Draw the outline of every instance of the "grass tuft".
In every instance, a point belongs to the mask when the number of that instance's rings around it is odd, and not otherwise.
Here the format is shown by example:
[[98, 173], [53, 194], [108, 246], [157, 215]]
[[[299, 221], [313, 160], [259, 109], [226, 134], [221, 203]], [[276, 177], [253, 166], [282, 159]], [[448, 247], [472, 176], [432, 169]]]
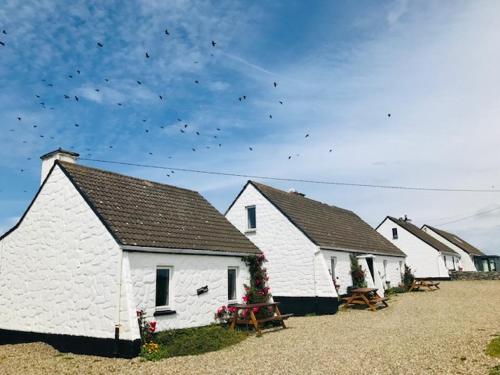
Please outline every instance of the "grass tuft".
[[493, 339], [489, 344], [486, 351], [488, 355], [495, 357], [500, 358], [500, 337], [497, 337]]
[[248, 333], [240, 331], [227, 329], [218, 325], [212, 325], [204, 327], [183, 329], [162, 331], [155, 335], [155, 342], [159, 345], [159, 349], [152, 353], [143, 352], [142, 355], [146, 359], [155, 361], [163, 358], [190, 355], [196, 355], [208, 352], [216, 351], [238, 343], [242, 341], [248, 337]]

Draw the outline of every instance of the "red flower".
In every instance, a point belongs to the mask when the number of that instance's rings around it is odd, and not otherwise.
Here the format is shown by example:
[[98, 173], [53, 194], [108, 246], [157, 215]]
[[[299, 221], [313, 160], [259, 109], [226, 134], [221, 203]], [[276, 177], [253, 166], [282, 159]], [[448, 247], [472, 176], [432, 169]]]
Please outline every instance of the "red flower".
[[155, 321], [151, 321], [149, 324], [149, 331], [153, 333], [154, 331], [155, 333], [156, 327], [157, 322]]
[[246, 295], [242, 297], [242, 300], [246, 303], [248, 303], [249, 299], [249, 297], [250, 296]]
[[228, 307], [228, 311], [231, 313], [235, 313], [236, 312], [236, 308], [234, 307]]
[[255, 307], [252, 309], [254, 314], [258, 312], [259, 310], [259, 308], [257, 307]]

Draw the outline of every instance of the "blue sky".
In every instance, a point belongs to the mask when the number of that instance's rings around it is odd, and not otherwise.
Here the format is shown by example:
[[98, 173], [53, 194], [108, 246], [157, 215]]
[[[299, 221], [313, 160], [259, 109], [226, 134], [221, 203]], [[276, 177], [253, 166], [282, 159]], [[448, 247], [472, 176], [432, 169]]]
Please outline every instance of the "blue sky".
[[[77, 1], [73, 2], [1, 0], [0, 13], [0, 40], [6, 44], [0, 48], [0, 230], [8, 229], [26, 208], [39, 186], [40, 155], [58, 147], [70, 148], [89, 158], [282, 177], [412, 186], [481, 188], [500, 187], [500, 158], [495, 156], [500, 144], [500, 70], [500, 33], [496, 21], [500, 4], [492, 1], [344, 1], [154, 1]], [[371, 189], [266, 181], [277, 188], [295, 188], [316, 199], [354, 210], [374, 227], [387, 215], [408, 215], [418, 224], [431, 224], [455, 232], [490, 253], [500, 254], [500, 193], [438, 193]], [[245, 182], [244, 178], [211, 176], [178, 172], [168, 177], [165, 171], [79, 161], [84, 164], [198, 190], [223, 213]]]

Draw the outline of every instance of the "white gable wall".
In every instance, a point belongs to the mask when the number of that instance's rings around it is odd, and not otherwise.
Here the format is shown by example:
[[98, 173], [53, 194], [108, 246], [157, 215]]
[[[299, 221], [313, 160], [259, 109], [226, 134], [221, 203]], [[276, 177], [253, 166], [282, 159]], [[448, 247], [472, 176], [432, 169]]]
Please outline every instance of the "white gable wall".
[[[244, 293], [243, 283], [249, 284], [250, 277], [247, 266], [240, 257], [226, 256], [148, 253], [142, 252], [126, 252], [127, 261], [130, 265], [131, 286], [133, 291], [133, 301], [132, 312], [139, 308], [145, 310], [148, 320], [153, 319], [157, 321], [158, 330], [183, 328], [201, 326], [214, 323], [214, 315], [218, 307], [228, 304], [228, 281], [227, 272], [229, 267], [237, 267], [237, 299], [240, 303]], [[170, 283], [170, 309], [175, 311], [175, 314], [153, 317], [155, 310], [156, 284], [156, 271], [158, 266], [165, 266], [172, 267]], [[196, 290], [204, 286], [208, 286], [208, 292], [198, 296]]]
[[425, 226], [422, 229], [428, 234], [435, 238], [456, 252], [460, 255], [459, 265], [463, 268], [463, 271], [477, 271], [472, 258], [469, 254], [457, 246], [429, 228]]
[[[116, 242], [58, 166], [56, 166], [20, 226], [0, 241], [1, 262], [0, 267], [0, 329], [87, 336], [105, 338], [113, 338], [117, 314], [120, 260], [121, 250]], [[129, 325], [128, 320], [125, 316], [122, 321], [122, 325]], [[129, 333], [131, 338], [137, 337], [137, 333]]]
[[[296, 227], [251, 184], [248, 184], [237, 200], [226, 214], [226, 218], [260, 248], [268, 260], [266, 265], [270, 279], [271, 293], [277, 296], [290, 297], [300, 296], [305, 297], [337, 297], [333, 283], [328, 273], [328, 267], [317, 246], [310, 240]], [[247, 231], [247, 216], [246, 207], [256, 205], [256, 231]]]
[[[429, 277], [434, 278], [449, 277], [448, 271], [445, 265], [442, 257], [439, 251], [438, 251], [391, 220], [386, 218], [382, 224], [376, 230], [390, 241], [407, 255], [406, 263], [412, 270], [416, 277]], [[393, 239], [392, 234], [392, 228], [398, 228], [398, 239]]]

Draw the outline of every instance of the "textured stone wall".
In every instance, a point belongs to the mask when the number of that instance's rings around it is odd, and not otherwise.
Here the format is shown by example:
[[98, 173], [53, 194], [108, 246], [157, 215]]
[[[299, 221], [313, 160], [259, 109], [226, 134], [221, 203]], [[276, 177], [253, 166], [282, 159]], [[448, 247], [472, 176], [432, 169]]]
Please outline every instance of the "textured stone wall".
[[114, 329], [118, 303], [118, 287], [120, 250], [115, 241], [60, 169], [56, 167], [20, 226], [0, 242], [0, 328], [14, 330], [110, 338], [114, 337]]
[[[436, 278], [449, 277], [448, 271], [445, 265], [442, 257], [438, 251], [401, 227], [387, 218], [376, 230], [396, 246], [407, 255], [406, 263], [412, 270], [416, 277], [434, 277]], [[398, 228], [398, 239], [392, 239], [392, 228]]]
[[453, 271], [449, 273], [452, 280], [500, 280], [500, 272], [465, 272]]
[[[458, 267], [462, 267], [462, 271], [477, 271], [472, 258], [471, 259], [470, 255], [457, 246], [429, 228], [424, 226], [423, 229], [425, 232], [438, 240], [459, 254], [460, 258], [458, 260]], [[453, 270], [453, 267], [449, 268]]]
[[[155, 311], [156, 281], [156, 270], [158, 266], [167, 266], [172, 267], [170, 286], [170, 309], [175, 311], [175, 314], [159, 316], [154, 318], [158, 323], [159, 330], [200, 326], [214, 323], [214, 315], [217, 308], [228, 303], [227, 271], [229, 267], [238, 267], [237, 278], [237, 299], [240, 303], [244, 292], [243, 283], [249, 283], [249, 271], [240, 257], [202, 255], [190, 255], [131, 252], [126, 253], [127, 262], [130, 266], [130, 276], [133, 293], [133, 312], [137, 308], [144, 309], [148, 318], [152, 318]], [[206, 285], [208, 286], [208, 293], [197, 295], [197, 289]]]
[[[323, 257], [318, 252], [318, 247], [312, 242], [298, 229], [275, 207], [252, 186], [248, 185], [245, 190], [227, 213], [226, 216], [229, 221], [259, 247], [269, 260], [266, 266], [269, 272], [271, 291], [276, 296], [298, 297], [315, 296], [335, 297], [337, 295], [330, 277], [328, 273], [328, 269]], [[246, 207], [256, 205], [256, 231], [247, 231], [247, 218]]]

